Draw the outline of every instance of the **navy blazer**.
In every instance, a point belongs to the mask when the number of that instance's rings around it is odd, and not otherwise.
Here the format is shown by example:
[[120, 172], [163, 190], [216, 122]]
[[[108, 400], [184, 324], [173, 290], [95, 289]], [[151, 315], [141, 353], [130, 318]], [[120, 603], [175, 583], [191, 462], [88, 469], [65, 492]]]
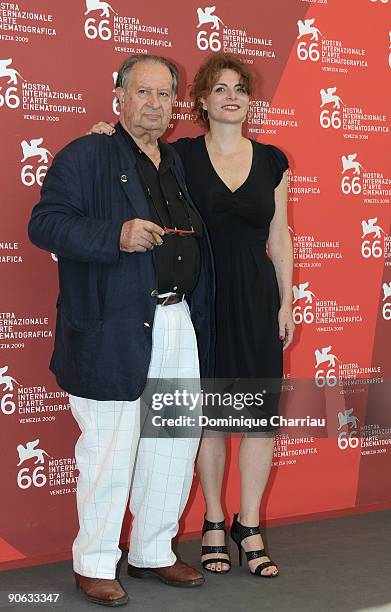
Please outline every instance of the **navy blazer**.
[[[150, 219], [149, 208], [135, 166], [136, 158], [118, 129], [113, 136], [91, 135], [80, 138], [70, 143], [56, 155], [43, 183], [40, 202], [34, 207], [29, 225], [29, 236], [34, 245], [58, 255], [59, 284], [55, 344], [50, 366], [60, 387], [74, 395], [99, 400], [136, 400], [145, 387], [151, 357], [153, 320], [157, 301], [156, 293], [157, 283], [153, 251], [129, 253], [120, 251], [119, 244], [122, 223], [133, 218]], [[210, 377], [213, 371], [215, 334], [214, 319], [214, 272], [210, 242], [204, 225], [204, 237], [200, 239], [201, 269], [198, 284], [188, 299], [191, 316], [197, 337], [201, 374]], [[171, 145], [161, 142], [171, 159], [173, 172], [190, 205], [195, 208], [186, 187], [181, 159]]]

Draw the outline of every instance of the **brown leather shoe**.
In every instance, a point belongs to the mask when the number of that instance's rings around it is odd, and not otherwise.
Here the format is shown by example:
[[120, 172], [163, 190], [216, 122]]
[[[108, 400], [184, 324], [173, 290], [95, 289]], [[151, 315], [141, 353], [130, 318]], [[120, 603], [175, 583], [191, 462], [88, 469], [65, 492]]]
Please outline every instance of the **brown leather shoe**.
[[91, 602], [112, 607], [117, 606], [125, 605], [129, 599], [128, 595], [121, 585], [119, 581], [115, 579], [104, 579], [88, 577], [80, 575], [75, 572], [74, 571], [76, 586], [81, 589], [85, 597]]
[[146, 578], [152, 575], [156, 577], [166, 584], [173, 586], [184, 587], [193, 587], [198, 586], [204, 583], [204, 575], [182, 561], [177, 559], [173, 565], [159, 568], [139, 568], [128, 564], [128, 575], [129, 575], [135, 578]]

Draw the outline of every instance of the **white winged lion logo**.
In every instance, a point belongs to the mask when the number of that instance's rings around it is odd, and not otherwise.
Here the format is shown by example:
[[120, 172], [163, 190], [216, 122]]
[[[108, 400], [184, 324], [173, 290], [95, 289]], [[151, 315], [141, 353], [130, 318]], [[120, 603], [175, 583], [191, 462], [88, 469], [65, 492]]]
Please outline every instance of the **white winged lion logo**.
[[106, 16], [104, 17], [109, 17], [109, 11], [110, 9], [113, 13], [117, 14], [111, 6], [110, 4], [104, 1], [98, 0], [86, 0], [86, 8], [85, 15], [89, 14], [91, 11], [100, 10], [102, 11], [100, 15], [101, 17]]
[[318, 41], [319, 35], [322, 36], [322, 35], [319, 29], [313, 26], [315, 20], [313, 17], [312, 19], [300, 20], [297, 23], [299, 32], [298, 39], [299, 39], [306, 35], [311, 35], [311, 40], [315, 40]]
[[345, 409], [344, 412], [338, 412], [338, 416], [339, 426], [338, 430], [342, 428], [342, 427], [346, 425], [350, 425], [350, 429], [356, 429], [357, 427], [358, 418], [352, 414], [353, 412], [353, 408], [349, 409]]
[[218, 16], [213, 14], [216, 7], [212, 6], [213, 7], [205, 7], [205, 9], [197, 8], [197, 13], [199, 22], [197, 28], [204, 24], [212, 23], [211, 29], [220, 30], [220, 24], [224, 25], [222, 21]]
[[6, 59], [0, 60], [0, 77], [8, 77], [7, 84], [17, 84], [17, 77], [20, 77], [24, 82], [25, 80], [16, 69], [9, 67], [13, 60], [10, 58]]
[[312, 303], [312, 298], [316, 296], [315, 295], [312, 291], [308, 289], [309, 285], [309, 281], [305, 283], [300, 284], [297, 286], [293, 286], [293, 292], [294, 300], [293, 304], [294, 304], [300, 299], [306, 298], [305, 299], [305, 303]]
[[13, 391], [13, 383], [19, 384], [12, 376], [8, 375], [4, 376], [4, 375], [8, 370], [8, 366], [5, 366], [0, 368], [0, 385], [4, 385], [3, 391]]
[[369, 221], [362, 220], [361, 224], [362, 226], [363, 233], [361, 237], [362, 238], [372, 233], [376, 234], [375, 235], [375, 238], [380, 238], [381, 236], [381, 232], [385, 233], [384, 232], [384, 230], [378, 225], [376, 225], [377, 221], [377, 217], [367, 220]]
[[316, 368], [317, 368], [323, 363], [328, 362], [329, 367], [331, 366], [335, 367], [335, 362], [340, 360], [334, 354], [330, 353], [332, 347], [331, 345], [327, 347], [323, 347], [321, 350], [317, 349], [314, 351], [316, 360]]
[[50, 457], [47, 452], [39, 448], [35, 448], [39, 443], [39, 439], [34, 440], [26, 443], [26, 447], [21, 444], [20, 443], [17, 447], [19, 458], [19, 463], [16, 465], [19, 466], [27, 460], [35, 458], [34, 464], [44, 463], [44, 455]]
[[360, 174], [361, 170], [365, 170], [364, 169], [360, 162], [356, 160], [357, 156], [357, 153], [355, 153], [347, 156], [343, 155], [341, 159], [342, 159], [342, 163], [343, 167], [342, 174], [351, 169], [353, 169], [353, 174], [358, 175], [356, 174]]
[[39, 156], [38, 162], [48, 163], [48, 155], [53, 156], [46, 148], [38, 146], [43, 143], [43, 138], [39, 138], [37, 139], [33, 139], [28, 142], [24, 139], [21, 144], [23, 155], [21, 162], [25, 162], [29, 158]]
[[320, 90], [321, 100], [321, 104], [320, 108], [323, 108], [327, 104], [333, 103], [333, 108], [339, 109], [342, 103], [342, 107], [344, 105], [341, 99], [338, 95], [335, 95], [337, 88], [335, 87], [329, 87], [327, 90], [323, 89]]

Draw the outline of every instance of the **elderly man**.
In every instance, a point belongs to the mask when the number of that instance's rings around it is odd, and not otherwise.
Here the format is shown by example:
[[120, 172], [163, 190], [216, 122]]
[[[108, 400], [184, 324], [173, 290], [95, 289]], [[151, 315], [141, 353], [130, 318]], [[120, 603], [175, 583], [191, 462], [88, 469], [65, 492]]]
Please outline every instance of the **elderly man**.
[[114, 137], [92, 135], [75, 140], [57, 154], [43, 184], [40, 201], [33, 210], [28, 233], [33, 244], [58, 255], [60, 289], [54, 351], [50, 366], [60, 386], [70, 393], [71, 410], [81, 430], [75, 451], [78, 469], [77, 505], [80, 529], [72, 547], [76, 584], [90, 601], [105, 605], [122, 605], [129, 599], [118, 578], [117, 563], [121, 556], [119, 541], [124, 513], [130, 492], [130, 511], [134, 517], [128, 561], [128, 573], [135, 578], [153, 574], [167, 584], [187, 587], [203, 584], [203, 575], [176, 558], [170, 547], [190, 491], [199, 436], [143, 437], [140, 433], [140, 398], [148, 379], [199, 379], [200, 371], [208, 376], [213, 355], [213, 273], [209, 243], [201, 220], [187, 192], [181, 162], [173, 148], [159, 140], [167, 128], [178, 87], [177, 67], [160, 56], [130, 56], [119, 69], [116, 93], [122, 110]]

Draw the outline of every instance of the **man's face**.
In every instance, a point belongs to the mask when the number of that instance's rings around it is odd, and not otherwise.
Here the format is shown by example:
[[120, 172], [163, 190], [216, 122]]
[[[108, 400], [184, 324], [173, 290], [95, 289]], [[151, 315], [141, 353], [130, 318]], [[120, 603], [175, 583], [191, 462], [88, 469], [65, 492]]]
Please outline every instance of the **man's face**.
[[171, 115], [173, 103], [175, 99], [172, 88], [173, 84], [172, 76], [169, 69], [164, 65], [154, 61], [143, 61], [134, 65], [128, 76], [128, 81], [125, 88], [116, 88], [116, 94], [120, 101], [121, 117], [128, 131], [136, 137], [141, 137], [147, 134], [154, 138], [158, 138], [166, 131]]

